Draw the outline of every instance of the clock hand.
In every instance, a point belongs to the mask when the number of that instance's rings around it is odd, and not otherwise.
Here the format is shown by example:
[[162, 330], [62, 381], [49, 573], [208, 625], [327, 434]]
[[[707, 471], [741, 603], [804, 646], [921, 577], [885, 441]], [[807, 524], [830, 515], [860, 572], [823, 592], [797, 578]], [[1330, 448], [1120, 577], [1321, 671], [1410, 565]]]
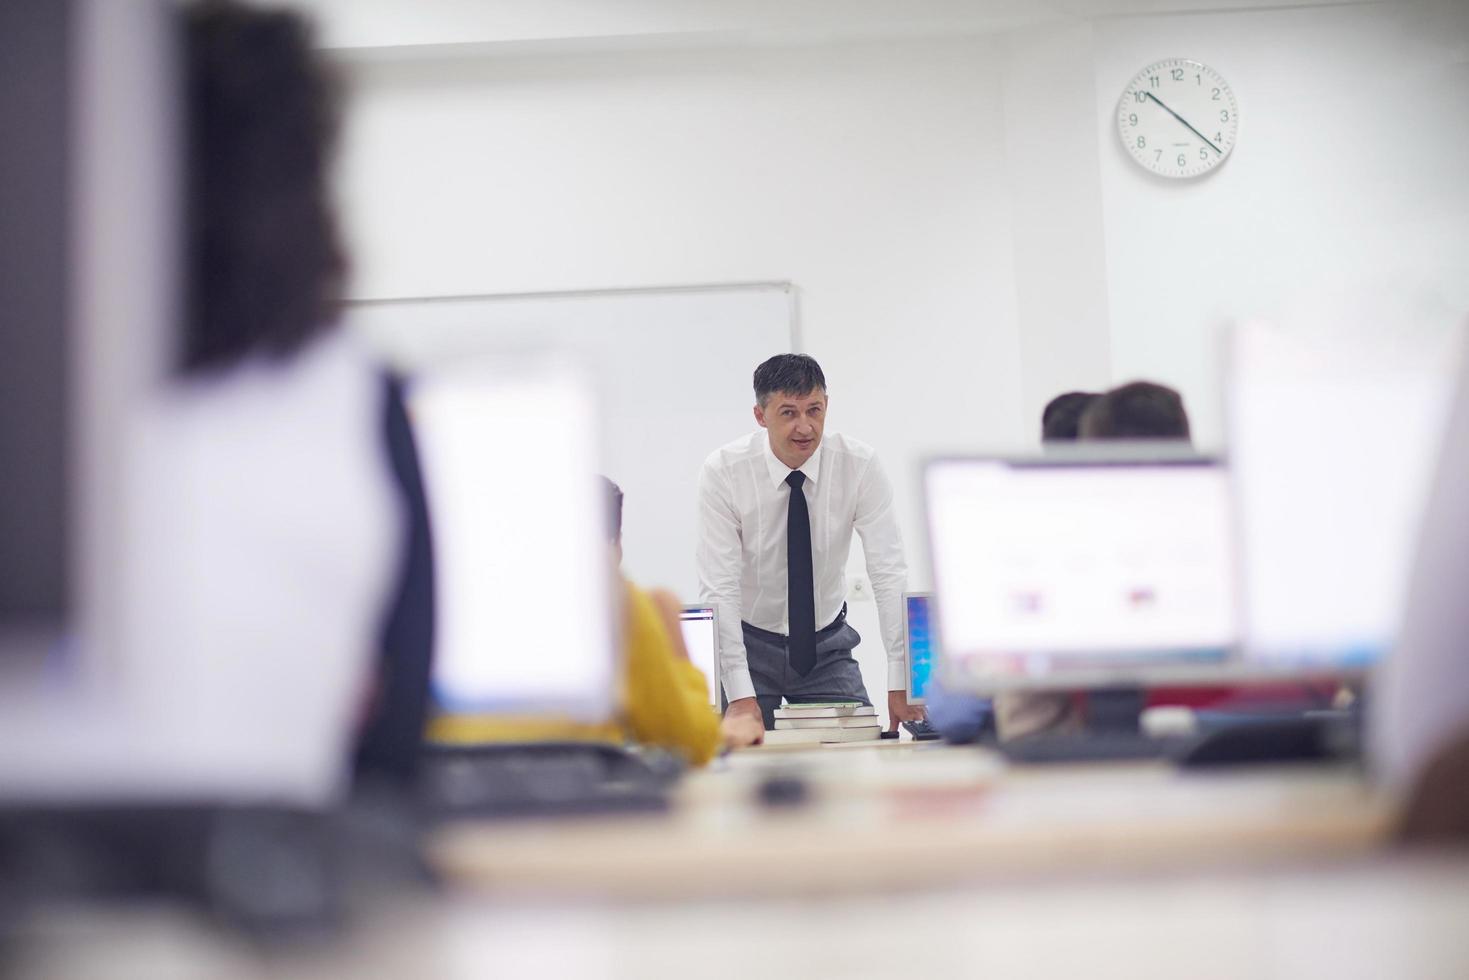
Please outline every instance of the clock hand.
[[1151, 99], [1171, 115], [1178, 121], [1212, 148], [1223, 157], [1222, 150], [1185, 120], [1170, 108], [1160, 101], [1150, 92], [1145, 92], [1146, 97]]

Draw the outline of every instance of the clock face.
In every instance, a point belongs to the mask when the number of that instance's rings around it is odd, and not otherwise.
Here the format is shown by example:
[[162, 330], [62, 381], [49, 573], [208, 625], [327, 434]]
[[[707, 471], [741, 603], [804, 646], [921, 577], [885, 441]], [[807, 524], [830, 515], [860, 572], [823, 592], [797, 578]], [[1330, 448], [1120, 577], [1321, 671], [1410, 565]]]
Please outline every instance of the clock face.
[[1147, 66], [1130, 81], [1118, 105], [1118, 131], [1124, 146], [1141, 167], [1168, 178], [1192, 178], [1208, 173], [1225, 159], [1234, 147], [1240, 117], [1234, 94], [1219, 73], [1199, 62], [1185, 59], [1166, 59]]

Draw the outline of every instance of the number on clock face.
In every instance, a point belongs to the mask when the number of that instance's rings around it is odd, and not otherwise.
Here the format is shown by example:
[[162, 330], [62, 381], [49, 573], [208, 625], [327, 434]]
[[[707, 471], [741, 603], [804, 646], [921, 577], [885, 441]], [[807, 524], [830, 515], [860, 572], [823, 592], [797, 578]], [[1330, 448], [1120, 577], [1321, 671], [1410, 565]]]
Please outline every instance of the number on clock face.
[[1239, 112], [1232, 89], [1215, 70], [1197, 61], [1168, 58], [1145, 67], [1128, 84], [1118, 104], [1117, 123], [1122, 144], [1137, 163], [1152, 172], [1170, 178], [1189, 178], [1203, 175], [1219, 165], [1234, 148], [1239, 124]]

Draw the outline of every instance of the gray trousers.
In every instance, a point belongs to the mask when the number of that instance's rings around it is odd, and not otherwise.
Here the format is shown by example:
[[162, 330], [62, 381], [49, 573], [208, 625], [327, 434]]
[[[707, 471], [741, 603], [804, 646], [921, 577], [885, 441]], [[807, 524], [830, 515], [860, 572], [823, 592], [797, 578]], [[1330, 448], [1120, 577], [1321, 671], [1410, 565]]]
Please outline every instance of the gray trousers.
[[793, 704], [852, 699], [870, 705], [859, 667], [851, 652], [862, 640], [855, 629], [845, 622], [845, 607], [836, 621], [816, 633], [816, 662], [810, 673], [803, 677], [790, 666], [787, 648], [787, 637], [742, 623], [748, 666], [766, 729], [774, 729], [774, 712], [783, 699]]

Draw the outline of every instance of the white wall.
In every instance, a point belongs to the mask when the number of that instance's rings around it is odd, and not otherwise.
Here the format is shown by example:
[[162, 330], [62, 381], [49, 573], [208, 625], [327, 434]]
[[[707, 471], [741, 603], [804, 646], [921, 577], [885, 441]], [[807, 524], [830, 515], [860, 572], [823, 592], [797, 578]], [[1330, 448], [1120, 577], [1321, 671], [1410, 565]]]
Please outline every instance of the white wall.
[[[1469, 3], [1398, 3], [1198, 16], [1115, 18], [1096, 24], [1096, 137], [1101, 146], [1101, 182], [1105, 219], [1112, 377], [1119, 381], [1140, 377], [1164, 378], [1183, 388], [1203, 444], [1220, 443], [1218, 326], [1233, 318], [1259, 315], [1297, 319], [1324, 309], [1349, 320], [1365, 302], [1395, 311], [1402, 319], [1376, 325], [1382, 330], [1401, 330], [1409, 321], [1453, 322], [1469, 307]], [[1194, 57], [1218, 69], [1236, 90], [1241, 119], [1237, 148], [1213, 176], [1179, 183], [1147, 174], [1126, 156], [1113, 128], [1115, 106], [1128, 79], [1150, 61], [1172, 56]]]
[[[355, 297], [379, 298], [788, 279], [800, 289], [801, 347], [821, 359], [832, 387], [832, 426], [877, 445], [897, 483], [915, 586], [925, 585], [917, 463], [935, 449], [1033, 445], [1040, 406], [1057, 391], [1147, 377], [1182, 388], [1203, 446], [1221, 442], [1215, 327], [1233, 317], [1338, 301], [1375, 280], [1393, 285], [1400, 298], [1451, 318], [1469, 308], [1469, 180], [1469, 5], [1444, 1], [1133, 16], [1080, 16], [989, 36], [910, 38], [914, 24], [893, 22], [894, 40], [766, 44], [697, 37], [583, 51], [579, 45], [487, 44], [348, 58], [354, 107], [344, 152], [344, 202], [356, 258]], [[1124, 155], [1111, 123], [1125, 81], [1149, 60], [1181, 55], [1211, 63], [1235, 86], [1243, 118], [1235, 154], [1206, 179], [1172, 183], [1145, 173]], [[870, 688], [882, 687], [872, 606], [854, 607]], [[581, 33], [609, 34], [600, 21]]]

